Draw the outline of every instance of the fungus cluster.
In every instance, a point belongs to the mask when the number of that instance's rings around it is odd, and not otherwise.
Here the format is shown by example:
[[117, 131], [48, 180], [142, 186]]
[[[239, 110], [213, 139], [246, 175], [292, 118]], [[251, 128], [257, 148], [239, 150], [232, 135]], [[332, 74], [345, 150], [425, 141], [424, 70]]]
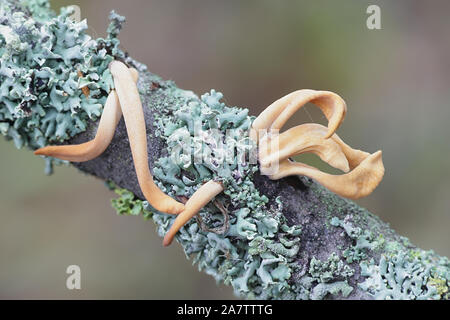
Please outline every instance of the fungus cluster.
[[[344, 100], [333, 92], [304, 89], [293, 92], [276, 101], [264, 110], [253, 122], [251, 134], [252, 139], [258, 140], [260, 169], [261, 173], [268, 175], [270, 179], [278, 179], [292, 175], [303, 175], [312, 178], [330, 190], [344, 197], [355, 199], [366, 196], [372, 192], [380, 182], [384, 174], [384, 168], [380, 150], [372, 154], [358, 150], [353, 149], [342, 141], [335, 133], [342, 122], [347, 110]], [[309, 101], [320, 108], [328, 120], [328, 128], [318, 124], [311, 123], [299, 125], [280, 134], [279, 132], [290, 117]], [[292, 161], [290, 157], [304, 153], [312, 153], [318, 155], [323, 161], [346, 173], [341, 175], [331, 175], [302, 163]]]

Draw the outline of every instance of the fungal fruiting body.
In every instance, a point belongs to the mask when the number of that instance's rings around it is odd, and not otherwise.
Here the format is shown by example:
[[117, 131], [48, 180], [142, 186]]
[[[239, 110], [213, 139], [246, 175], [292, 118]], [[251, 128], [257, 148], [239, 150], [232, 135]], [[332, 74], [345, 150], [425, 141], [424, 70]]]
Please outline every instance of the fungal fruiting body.
[[[355, 199], [366, 196], [374, 190], [383, 178], [384, 170], [382, 159], [382, 152], [378, 151], [372, 154], [358, 150], [353, 149], [342, 141], [335, 133], [346, 113], [346, 105], [342, 98], [335, 94], [327, 91], [299, 90], [288, 95], [278, 100], [264, 110], [255, 120], [252, 126], [251, 138], [258, 141], [258, 154], [261, 173], [267, 175], [273, 180], [282, 178], [291, 175], [305, 175], [315, 180], [332, 191], [344, 197]], [[307, 102], [311, 102], [320, 108], [329, 121], [328, 128], [318, 124], [303, 124], [290, 129], [280, 134], [278, 132], [290, 117]], [[290, 160], [289, 158], [304, 153], [313, 153], [317, 155], [328, 164], [347, 173], [340, 175], [334, 175], [325, 173], [308, 165]]]
[[156, 209], [163, 212], [177, 214], [183, 210], [184, 205], [163, 193], [155, 184], [148, 165], [147, 142], [147, 137], [146, 128], [142, 106], [138, 90], [126, 65], [119, 61], [113, 61], [110, 66], [110, 71], [113, 76], [115, 86], [122, 110], [126, 126], [138, 181], [141, 189], [145, 197], [149, 202]]
[[126, 126], [136, 172], [141, 190], [149, 203], [156, 209], [162, 212], [177, 214], [183, 210], [184, 205], [178, 202], [162, 192], [155, 184], [148, 165], [147, 145], [146, 128], [142, 106], [136, 84], [137, 76], [137, 71], [133, 69], [131, 71], [124, 63], [117, 61], [113, 61], [110, 65], [110, 71], [113, 77], [116, 90], [111, 90], [109, 95], [102, 114], [96, 136], [93, 140], [79, 145], [59, 146], [49, 146], [36, 150], [35, 154], [55, 157], [60, 159], [78, 162], [87, 161], [95, 158], [103, 153], [112, 140], [118, 122], [123, 113]]
[[[122, 111], [116, 91], [113, 89], [109, 94], [105, 103], [104, 109], [100, 119], [95, 138], [85, 143], [74, 145], [46, 146], [35, 151], [34, 154], [39, 155], [49, 156], [63, 160], [67, 160], [73, 162], [82, 162], [94, 159], [102, 154], [110, 144], [113, 138], [115, 130], [119, 121], [122, 116]], [[136, 83], [138, 79], [138, 73], [136, 69], [130, 68], [129, 70], [133, 77], [133, 81]]]
[[199, 188], [193, 195], [185, 204], [185, 208], [177, 217], [172, 225], [170, 229], [165, 236], [163, 241], [163, 245], [166, 246], [170, 245], [175, 235], [181, 227], [182, 227], [193, 217], [207, 204], [216, 196], [224, 190], [222, 183], [210, 180]]
[[[273, 163], [282, 161], [299, 154], [310, 152], [317, 154], [322, 160], [328, 163], [332, 166], [346, 172], [349, 170], [349, 166], [348, 161], [340, 147], [333, 139], [335, 135], [330, 139], [325, 138], [328, 129], [322, 125], [310, 123], [297, 126], [286, 131], [279, 135], [265, 135], [260, 139], [259, 158], [262, 171]], [[277, 146], [277, 150], [271, 150], [269, 147], [273, 145]]]
[[344, 197], [354, 199], [360, 198], [369, 195], [376, 187], [381, 180], [384, 174], [384, 168], [382, 162], [382, 152], [378, 151], [370, 155], [359, 164], [355, 169], [348, 173], [340, 175], [334, 175], [325, 173], [315, 168], [302, 163], [286, 160], [280, 163], [280, 172], [269, 177], [274, 180], [293, 175], [302, 175], [307, 176], [317, 181], [330, 190]]
[[319, 107], [329, 121], [328, 128], [325, 138], [329, 138], [335, 132], [342, 122], [345, 116], [347, 109], [345, 102], [342, 98], [333, 92], [325, 91], [318, 91], [307, 89], [303, 89], [291, 93], [277, 100], [265, 109], [253, 122], [250, 137], [256, 141], [259, 136], [259, 130], [280, 130], [291, 116], [308, 102], [312, 103]]

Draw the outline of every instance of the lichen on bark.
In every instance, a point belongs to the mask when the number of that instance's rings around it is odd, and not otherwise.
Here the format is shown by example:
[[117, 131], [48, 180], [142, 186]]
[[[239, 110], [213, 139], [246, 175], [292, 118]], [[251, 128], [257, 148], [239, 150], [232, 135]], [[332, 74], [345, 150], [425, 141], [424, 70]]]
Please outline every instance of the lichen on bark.
[[[192, 219], [179, 233], [176, 238], [188, 256], [204, 271], [221, 281], [232, 286], [239, 296], [249, 298], [284, 299], [449, 299], [450, 263], [448, 259], [418, 248], [392, 230], [373, 214], [350, 201], [337, 196], [306, 177], [289, 177], [275, 182], [260, 174], [256, 164], [241, 161], [239, 150], [251, 152], [254, 148], [246, 133], [253, 120], [246, 109], [226, 106], [221, 100], [222, 95], [214, 90], [200, 97], [150, 73], [145, 66], [133, 60], [118, 48], [117, 34], [123, 19], [114, 13], [108, 39], [89, 39], [85, 33], [85, 23], [73, 23], [64, 11], [59, 16], [51, 12], [47, 2], [42, 0], [12, 1], [2, 1], [0, 12], [0, 78], [0, 132], [21, 147], [26, 145], [33, 149], [51, 143], [82, 143], [94, 137], [104, 101], [113, 84], [106, 66], [113, 59], [120, 59], [139, 70], [140, 77], [138, 85], [143, 103], [148, 135], [148, 149], [150, 164], [156, 181], [164, 191], [174, 197], [190, 197], [206, 180], [215, 179], [224, 182], [225, 191], [216, 198], [228, 212], [230, 226], [223, 235], [202, 229], [196, 219]], [[120, 194], [112, 203], [120, 214], [141, 215], [156, 222], [158, 234], [163, 235], [171, 225], [173, 217], [156, 211], [144, 201], [135, 173], [124, 122], [120, 120], [112, 144], [101, 156], [88, 162], [74, 164], [77, 168], [100, 178]], [[200, 213], [203, 222], [212, 229], [224, 224], [223, 213], [211, 202]], [[187, 144], [194, 149], [197, 144], [207, 147], [209, 156], [201, 164], [188, 157], [172, 158]], [[214, 128], [216, 135], [232, 145], [233, 161], [221, 163], [217, 146], [209, 133]], [[195, 135], [195, 118], [207, 134]], [[84, 85], [89, 87], [92, 97], [87, 100], [81, 89]], [[227, 129], [241, 129], [241, 135], [227, 135]], [[78, 67], [84, 73], [82, 80], [77, 75]]]

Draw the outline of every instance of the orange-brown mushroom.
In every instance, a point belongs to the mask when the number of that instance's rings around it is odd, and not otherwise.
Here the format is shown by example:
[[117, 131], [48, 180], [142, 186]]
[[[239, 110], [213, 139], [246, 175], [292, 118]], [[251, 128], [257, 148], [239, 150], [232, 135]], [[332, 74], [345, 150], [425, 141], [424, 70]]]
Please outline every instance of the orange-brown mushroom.
[[[47, 146], [36, 150], [33, 154], [52, 157], [73, 162], [83, 162], [91, 160], [97, 157], [103, 153], [112, 141], [117, 125], [122, 116], [122, 112], [118, 97], [115, 90], [111, 90], [107, 98], [99, 123], [95, 138], [85, 143], [74, 145], [69, 145]], [[138, 81], [138, 73], [136, 69], [130, 68], [130, 72], [132, 75], [134, 83]]]
[[303, 175], [311, 178], [315, 180], [325, 187], [341, 196], [353, 199], [361, 198], [370, 194], [375, 189], [382, 179], [385, 171], [382, 160], [382, 152], [378, 151], [368, 156], [358, 166], [348, 173], [340, 175], [334, 175], [322, 172], [317, 169], [302, 163], [294, 162], [288, 159], [281, 162], [279, 166], [279, 172], [268, 177], [273, 180], [292, 175]]
[[256, 141], [259, 136], [259, 130], [275, 129], [281, 129], [286, 122], [293, 114], [307, 103], [310, 102], [319, 107], [329, 121], [328, 126], [328, 130], [325, 138], [330, 138], [344, 120], [347, 108], [344, 100], [335, 93], [327, 91], [319, 91], [307, 89], [303, 89], [291, 93], [279, 99], [266, 108], [253, 122], [250, 137]]
[[138, 182], [143, 193], [148, 202], [156, 209], [162, 212], [177, 214], [184, 210], [184, 205], [163, 193], [154, 182], [149, 167], [147, 149], [147, 138], [146, 127], [142, 105], [137, 87], [127, 66], [123, 63], [119, 61], [113, 61], [110, 65], [110, 71], [113, 76], [115, 87], [120, 103], [125, 122]]
[[49, 146], [36, 150], [34, 154], [50, 156], [66, 160], [77, 162], [87, 161], [101, 155], [110, 143], [114, 135], [115, 129], [120, 118], [123, 114], [126, 126], [136, 172], [139, 184], [144, 196], [151, 205], [156, 209], [162, 212], [177, 214], [184, 210], [184, 205], [165, 194], [157, 187], [153, 180], [148, 164], [146, 128], [142, 106], [136, 83], [138, 75], [137, 70], [128, 68], [124, 63], [117, 61], [113, 61], [110, 65], [110, 71], [113, 76], [115, 87], [108, 96], [95, 138], [88, 142], [79, 145], [59, 146]]
[[193, 217], [209, 202], [216, 196], [224, 190], [222, 183], [211, 180], [206, 183], [199, 188], [185, 204], [185, 209], [178, 215], [173, 224], [165, 236], [163, 241], [163, 245], [166, 246], [170, 245], [174, 237], [179, 230]]
[[[259, 159], [261, 167], [273, 167], [274, 163], [278, 163], [293, 156], [305, 153], [313, 153], [317, 155], [328, 164], [345, 172], [349, 172], [349, 164], [345, 154], [342, 149], [339, 143], [335, 142], [335, 137], [340, 140], [335, 133], [331, 139], [325, 139], [328, 129], [320, 124], [309, 123], [297, 126], [286, 131], [279, 135], [267, 135], [260, 139], [259, 146]], [[278, 150], [272, 150], [270, 147], [277, 144]]]

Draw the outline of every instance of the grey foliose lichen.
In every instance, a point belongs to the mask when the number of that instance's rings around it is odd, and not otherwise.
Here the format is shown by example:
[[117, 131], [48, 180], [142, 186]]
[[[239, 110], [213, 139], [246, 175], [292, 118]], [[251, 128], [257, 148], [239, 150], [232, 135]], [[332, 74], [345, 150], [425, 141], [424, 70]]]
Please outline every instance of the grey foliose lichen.
[[344, 249], [342, 253], [347, 262], [350, 263], [357, 262], [367, 258], [368, 257], [367, 253], [370, 251], [379, 250], [384, 243], [384, 239], [380, 235], [377, 239], [374, 235], [374, 233], [367, 229], [363, 230], [359, 227], [355, 227], [350, 220], [351, 220], [352, 216], [348, 216], [343, 221], [336, 217], [331, 218], [331, 225], [335, 226], [339, 226], [343, 228], [347, 236], [355, 240], [354, 245]]
[[314, 278], [320, 280], [320, 282], [328, 282], [336, 277], [341, 276], [344, 278], [348, 278], [354, 274], [354, 270], [343, 262], [336, 253], [332, 253], [326, 261], [322, 261], [317, 259], [313, 257], [310, 262], [309, 271], [310, 275]]
[[[396, 240], [385, 241], [382, 235], [375, 236], [374, 232], [356, 227], [351, 223], [352, 216], [347, 216], [342, 220], [336, 217], [331, 218], [331, 225], [343, 228], [346, 235], [352, 239], [354, 244], [343, 251], [343, 255], [349, 263], [359, 263], [362, 277], [366, 277], [363, 282], [358, 283], [358, 287], [364, 290], [375, 299], [405, 300], [442, 299], [449, 299], [450, 269], [450, 261], [444, 257], [440, 257], [433, 252], [419, 249], [411, 245], [408, 239], [401, 237]], [[377, 256], [380, 255], [378, 262], [369, 256]]]
[[348, 279], [354, 275], [355, 271], [341, 259], [337, 253], [333, 252], [327, 259], [323, 261], [314, 257], [310, 260], [308, 273], [301, 278], [299, 282], [299, 291], [297, 294], [296, 298], [304, 300], [308, 299], [315, 300], [319, 300], [324, 298], [329, 294], [337, 297], [340, 296], [347, 298], [353, 290], [353, 287], [348, 284]]
[[[124, 55], [118, 48], [119, 42], [116, 38], [122, 19], [113, 13], [111, 17], [112, 22], [107, 39], [94, 40], [86, 34], [87, 24], [86, 20], [79, 22], [73, 21], [69, 16], [74, 12], [62, 7], [60, 16], [53, 14], [49, 7], [48, 1], [40, 0], [15, 1], [7, 0], [0, 3], [0, 133], [8, 139], [12, 139], [18, 149], [27, 146], [34, 149], [66, 140], [86, 130], [87, 122], [100, 116], [107, 96], [114, 84], [107, 65], [115, 58], [120, 58]], [[82, 91], [84, 87], [89, 88], [89, 96], [85, 96]]]
[[361, 263], [361, 274], [368, 277], [364, 282], [359, 284], [360, 288], [366, 290], [372, 294], [375, 299], [385, 299], [404, 300], [415, 299], [419, 300], [432, 299], [437, 299], [441, 298], [438, 293], [437, 288], [428, 282], [431, 277], [431, 271], [432, 267], [422, 263], [414, 259], [408, 259], [406, 253], [402, 252], [392, 257], [382, 256], [378, 265], [373, 264], [373, 259], [370, 263], [364, 262]]

